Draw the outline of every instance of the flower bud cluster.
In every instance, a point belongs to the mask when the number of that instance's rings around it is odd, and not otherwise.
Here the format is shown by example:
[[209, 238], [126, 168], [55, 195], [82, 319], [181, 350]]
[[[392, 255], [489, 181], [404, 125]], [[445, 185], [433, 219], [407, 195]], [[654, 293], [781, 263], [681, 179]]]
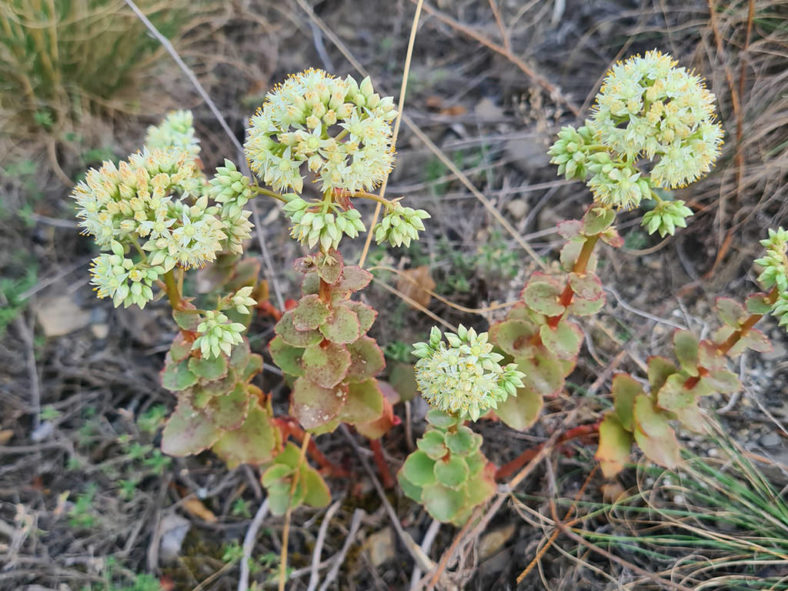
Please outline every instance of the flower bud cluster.
[[208, 359], [219, 356], [223, 353], [229, 357], [233, 346], [243, 341], [242, 335], [246, 329], [243, 324], [231, 321], [226, 315], [219, 311], [209, 311], [203, 312], [203, 319], [197, 327], [198, 336], [192, 346], [193, 350], [199, 349], [203, 358]]
[[[588, 183], [598, 203], [622, 209], [631, 209], [639, 206], [641, 200], [652, 198], [654, 188], [673, 189], [695, 181], [708, 172], [719, 154], [723, 133], [721, 126], [715, 122], [714, 95], [706, 89], [701, 78], [678, 66], [673, 59], [655, 50], [615, 65], [608, 74], [598, 95], [593, 116], [581, 129], [564, 128], [550, 150], [551, 160], [568, 179], [590, 179]], [[671, 226], [668, 222], [654, 227], [667, 229]]]
[[350, 76], [344, 79], [334, 78], [320, 70], [311, 69], [290, 77], [283, 84], [267, 95], [264, 105], [251, 120], [245, 151], [251, 168], [263, 181], [278, 191], [289, 189], [300, 194], [303, 189], [304, 167], [315, 175], [323, 193], [337, 188], [353, 192], [372, 189], [382, 182], [391, 169], [393, 158], [391, 147], [391, 122], [396, 116], [392, 97], [381, 98], [374, 91], [368, 77], [359, 84]]
[[768, 229], [769, 237], [761, 241], [761, 245], [766, 248], [766, 255], [754, 261], [763, 268], [758, 278], [759, 282], [767, 289], [776, 288], [777, 298], [772, 307], [772, 312], [778, 319], [780, 326], [788, 327], [788, 231], [780, 227], [776, 230]]
[[236, 293], [230, 298], [231, 306], [240, 314], [249, 315], [251, 312], [250, 308], [256, 307], [258, 302], [253, 298], [251, 296], [253, 290], [253, 286], [245, 286], [236, 291]]
[[379, 244], [387, 242], [396, 247], [402, 245], [409, 246], [412, 239], [418, 241], [418, 232], [425, 230], [422, 220], [431, 217], [425, 210], [415, 210], [409, 207], [404, 207], [396, 200], [393, 207], [389, 208], [380, 222], [375, 226], [374, 231], [375, 240]]
[[676, 228], [685, 228], [687, 224], [685, 219], [693, 214], [692, 210], [686, 206], [684, 200], [666, 201], [658, 201], [654, 209], [644, 214], [642, 224], [647, 230], [650, 235], [658, 230], [660, 237], [674, 234]]
[[487, 333], [477, 334], [475, 330], [460, 325], [457, 334], [445, 333], [447, 344], [443, 340], [440, 330], [433, 326], [428, 343], [414, 343], [413, 354], [420, 359], [415, 365], [416, 381], [419, 389], [426, 400], [435, 407], [452, 414], [476, 420], [487, 411], [495, 408], [510, 396], [515, 396], [517, 388], [522, 387], [525, 374], [517, 369], [517, 364], [499, 365], [504, 356], [493, 352], [493, 345], [489, 343]]
[[[93, 281], [100, 297], [112, 297], [116, 305], [134, 303], [142, 305], [152, 298], [151, 283], [177, 266], [184, 268], [199, 267], [213, 261], [220, 251], [242, 252], [242, 242], [250, 236], [249, 212], [242, 209], [252, 194], [248, 181], [229, 160], [217, 171], [217, 175], [209, 184], [197, 167], [193, 151], [182, 149], [190, 143], [177, 137], [193, 138], [193, 130], [183, 128], [190, 120], [190, 113], [180, 112], [169, 116], [163, 125], [150, 131], [148, 139], [164, 147], [149, 147], [117, 164], [106, 162], [98, 169], [91, 169], [73, 192], [84, 233], [92, 235], [100, 249], [114, 253], [101, 255], [93, 263]], [[163, 138], [172, 140], [167, 146]]]
[[193, 125], [193, 116], [191, 111], [180, 110], [169, 113], [163, 122], [158, 126], [150, 126], [147, 131], [145, 146], [149, 149], [175, 150], [187, 153], [194, 160], [200, 153], [199, 141], [195, 136]]
[[289, 235], [311, 249], [318, 245], [324, 253], [332, 249], [337, 249], [343, 235], [354, 238], [366, 230], [365, 226], [362, 221], [360, 212], [354, 208], [344, 209], [339, 204], [325, 201], [312, 204], [294, 194], [287, 194], [283, 196], [290, 201], [282, 208], [292, 223]]

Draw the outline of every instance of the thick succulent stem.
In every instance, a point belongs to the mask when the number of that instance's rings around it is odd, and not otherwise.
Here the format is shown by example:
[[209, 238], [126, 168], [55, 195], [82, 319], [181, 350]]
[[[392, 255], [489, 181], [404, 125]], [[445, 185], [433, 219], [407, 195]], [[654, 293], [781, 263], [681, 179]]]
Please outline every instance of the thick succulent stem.
[[370, 439], [370, 447], [373, 452], [373, 457], [379, 471], [384, 488], [391, 489], [395, 487], [395, 482], [384, 456], [382, 445], [379, 439]]
[[164, 285], [165, 283], [165, 289], [168, 299], [173, 311], [179, 310], [181, 308], [182, 302], [181, 294], [178, 288], [173, 270], [171, 270], [163, 275]]
[[[599, 239], [599, 234], [595, 235], [587, 236], [576, 261], [573, 267], [573, 272], [577, 274], [585, 274], [589, 261], [595, 247]], [[574, 292], [568, 280], [559, 298], [559, 303], [566, 308], [572, 303]], [[560, 314], [555, 316], [548, 318], [548, 323], [551, 327], [555, 328], [564, 314]]]

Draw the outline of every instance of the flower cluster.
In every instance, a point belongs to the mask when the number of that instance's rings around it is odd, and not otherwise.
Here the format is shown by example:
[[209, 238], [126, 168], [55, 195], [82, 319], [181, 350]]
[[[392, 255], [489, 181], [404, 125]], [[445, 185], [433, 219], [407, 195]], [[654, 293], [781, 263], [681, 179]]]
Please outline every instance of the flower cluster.
[[[248, 238], [252, 227], [248, 220], [250, 213], [242, 208], [251, 196], [249, 181], [228, 161], [217, 171], [217, 175], [209, 184], [197, 167], [190, 145], [196, 146], [191, 127], [183, 129], [192, 117], [187, 112], [169, 115], [163, 126], [149, 130], [149, 144], [142, 152], [134, 154], [117, 165], [107, 161], [98, 169], [91, 169], [73, 192], [84, 233], [92, 235], [100, 249], [114, 253], [100, 255], [94, 262], [92, 280], [100, 297], [112, 297], [115, 305], [135, 303], [141, 306], [153, 297], [151, 285], [159, 276], [172, 270], [176, 265], [183, 268], [198, 267], [213, 261], [220, 251], [242, 252], [242, 242]], [[163, 147], [150, 147], [150, 142]]]
[[158, 126], [149, 126], [144, 145], [149, 149], [174, 150], [184, 152], [192, 159], [196, 158], [200, 153], [199, 141], [194, 135], [192, 111], [180, 110], [169, 113], [163, 122]]
[[684, 201], [680, 200], [670, 201], [659, 200], [655, 208], [644, 214], [642, 224], [647, 230], [650, 235], [658, 230], [660, 236], [673, 235], [677, 227], [682, 228], [687, 227], [686, 218], [694, 214], [692, 210], [686, 206]]
[[372, 189], [382, 182], [391, 169], [393, 158], [391, 147], [391, 121], [397, 116], [392, 97], [382, 98], [374, 92], [368, 77], [359, 84], [350, 76], [344, 79], [335, 78], [320, 70], [310, 69], [289, 78], [280, 86], [267, 95], [264, 105], [251, 120], [245, 150], [251, 169], [266, 183], [278, 191], [289, 189], [301, 194], [303, 187], [302, 168], [306, 168], [317, 177], [323, 193], [337, 188], [353, 192]]
[[294, 194], [287, 194], [283, 197], [289, 200], [283, 209], [292, 222], [290, 236], [312, 249], [319, 244], [324, 253], [332, 249], [337, 249], [343, 235], [354, 238], [366, 230], [359, 211], [352, 208], [344, 209], [339, 204], [327, 201], [311, 204]]
[[208, 359], [219, 356], [223, 353], [229, 356], [232, 350], [232, 346], [242, 342], [242, 335], [246, 328], [243, 324], [231, 322], [227, 316], [221, 312], [208, 310], [204, 312], [203, 320], [197, 327], [198, 336], [192, 345], [192, 349], [200, 351], [203, 358]]
[[[581, 129], [564, 128], [549, 152], [551, 160], [568, 179], [586, 179], [598, 203], [622, 209], [637, 208], [642, 200], [652, 198], [654, 189], [674, 189], [695, 181], [708, 172], [719, 154], [723, 133], [721, 126], [715, 122], [714, 95], [706, 89], [701, 78], [678, 66], [672, 58], [655, 50], [648, 52], [642, 57], [636, 56], [614, 66], [608, 74], [598, 95], [593, 115]], [[671, 229], [670, 219], [654, 224], [654, 213], [651, 217], [653, 231]], [[670, 213], [673, 219], [682, 206], [677, 204]]]
[[374, 228], [375, 241], [379, 244], [386, 242], [398, 247], [403, 244], [408, 247], [412, 239], [417, 240], [419, 231], [425, 230], [422, 220], [431, 217], [425, 210], [415, 210], [409, 207], [403, 207], [398, 201], [394, 201], [392, 207], [388, 208], [383, 218]]
[[777, 296], [772, 308], [772, 312], [778, 319], [779, 325], [788, 327], [788, 230], [779, 227], [777, 230], [769, 229], [769, 237], [761, 241], [761, 245], [765, 247], [766, 255], [754, 261], [763, 268], [758, 278], [759, 282], [767, 289], [776, 288]]
[[253, 286], [246, 286], [236, 291], [237, 292], [229, 299], [232, 306], [238, 313], [247, 315], [251, 313], [250, 308], [257, 306], [257, 300], [251, 297]]
[[440, 330], [433, 326], [428, 343], [414, 343], [413, 354], [420, 359], [415, 365], [416, 381], [420, 391], [430, 404], [446, 412], [476, 420], [489, 409], [494, 409], [509, 396], [515, 396], [517, 388], [523, 386], [522, 379], [526, 375], [517, 369], [517, 364], [500, 365], [503, 356], [492, 351], [493, 345], [489, 343], [487, 333], [477, 334], [474, 329], [467, 329], [460, 324], [457, 334], [445, 333], [447, 344], [443, 340]]

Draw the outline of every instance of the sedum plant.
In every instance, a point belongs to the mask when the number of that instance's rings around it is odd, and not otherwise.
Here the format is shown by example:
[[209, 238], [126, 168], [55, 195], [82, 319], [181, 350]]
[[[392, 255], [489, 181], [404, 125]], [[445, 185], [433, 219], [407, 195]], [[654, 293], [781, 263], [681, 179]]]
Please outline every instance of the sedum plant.
[[423, 396], [433, 408], [427, 413], [428, 429], [417, 443], [418, 450], [409, 455], [398, 474], [399, 483], [407, 496], [423, 504], [432, 517], [440, 521], [461, 524], [466, 521], [475, 507], [488, 500], [495, 491], [495, 466], [487, 460], [481, 451], [482, 437], [463, 424], [468, 420], [475, 421], [484, 413], [496, 408], [510, 396], [516, 396], [517, 388], [522, 387], [524, 375], [515, 364], [501, 365], [502, 355], [495, 353], [486, 333], [479, 334], [461, 325], [456, 333], [445, 333], [446, 343], [439, 329], [433, 328], [428, 342], [414, 344], [413, 354], [420, 359], [415, 366], [416, 383]]
[[[115, 306], [144, 306], [162, 293], [168, 297], [179, 330], [165, 359], [161, 384], [177, 396], [177, 407], [163, 430], [162, 449], [179, 457], [210, 449], [232, 467], [244, 462], [258, 465], [276, 515], [302, 503], [323, 507], [331, 498], [320, 473], [309, 465], [288, 437], [299, 438], [328, 474], [334, 469], [305, 434], [330, 432], [341, 422], [350, 423], [369, 438], [378, 438], [396, 422], [389, 402], [384, 399], [375, 377], [384, 367], [384, 358], [375, 340], [366, 335], [378, 312], [351, 297], [369, 283], [372, 275], [358, 267], [345, 265], [338, 249], [344, 235], [353, 238], [367, 230], [352, 200], [359, 198], [381, 202], [385, 213], [374, 231], [378, 243], [405, 244], [416, 238], [428, 214], [369, 193], [385, 179], [393, 164], [391, 123], [396, 115], [392, 100], [374, 93], [370, 80], [338, 79], [318, 70], [308, 70], [291, 77], [267, 95], [264, 105], [251, 119], [244, 151], [251, 169], [271, 189], [261, 187], [228, 159], [209, 179], [202, 171], [190, 112], [172, 112], [160, 126], [149, 129], [143, 149], [115, 167], [111, 162], [89, 172], [73, 193], [84, 232], [92, 236], [102, 252], [94, 260], [91, 278], [99, 297], [111, 297]], [[292, 309], [278, 312], [259, 300], [265, 295], [257, 261], [241, 258], [252, 228], [245, 204], [258, 193], [279, 200], [291, 224], [290, 234], [311, 252], [295, 263], [303, 276], [302, 297]], [[251, 352], [246, 334], [256, 309], [272, 310], [278, 321], [268, 350], [292, 386], [290, 416], [274, 416], [270, 397], [251, 382], [263, 370], [262, 356]], [[184, 294], [184, 272], [212, 264], [212, 292], [198, 298]], [[321, 192], [318, 200], [303, 196], [305, 178], [312, 181]]]
[[[558, 231], [565, 241], [557, 268], [530, 276], [517, 303], [504, 320], [491, 326], [489, 339], [525, 373], [523, 386], [494, 412], [512, 428], [525, 429], [537, 419], [545, 396], [557, 395], [577, 360], [584, 336], [575, 318], [596, 314], [605, 305], [604, 291], [596, 270], [595, 246], [600, 241], [617, 248], [623, 243], [614, 226], [616, 211], [634, 209], [649, 199], [656, 204], [641, 220], [649, 234], [672, 235], [692, 213], [681, 200], [665, 200], [664, 191], [689, 184], [707, 173], [719, 153], [723, 130], [715, 120], [714, 96], [706, 90], [701, 79], [680, 67], [669, 56], [653, 51], [618, 64], [606, 76], [592, 116], [581, 128], [564, 127], [549, 152], [561, 175], [586, 182], [595, 199], [581, 220], [559, 223]], [[728, 298], [719, 298], [716, 307], [722, 326], [708, 339], [698, 339], [691, 331], [679, 330], [673, 336], [674, 361], [660, 356], [649, 358], [646, 383], [622, 372], [612, 380], [613, 410], [606, 413], [599, 427], [599, 445], [596, 455], [606, 476], [616, 475], [629, 459], [632, 443], [637, 444], [649, 460], [672, 469], [681, 460], [674, 424], [702, 432], [706, 423], [698, 401], [714, 392], [729, 394], [741, 389], [737, 375], [729, 369], [729, 361], [748, 348], [763, 352], [770, 347], [765, 335], [753, 327], [762, 316], [772, 311], [784, 326], [788, 315], [786, 292], [786, 234], [782, 229], [769, 232], [765, 256], [756, 262], [764, 268], [758, 280], [768, 292], [752, 294], [743, 305]]]

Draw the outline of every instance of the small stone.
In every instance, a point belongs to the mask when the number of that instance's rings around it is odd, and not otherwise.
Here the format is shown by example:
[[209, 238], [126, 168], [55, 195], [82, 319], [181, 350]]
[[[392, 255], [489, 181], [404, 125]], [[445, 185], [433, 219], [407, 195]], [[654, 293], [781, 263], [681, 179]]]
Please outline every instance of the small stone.
[[486, 534], [481, 538], [479, 546], [479, 552], [480, 560], [485, 560], [500, 550], [511, 537], [516, 529], [513, 523], [507, 526], [493, 531]]
[[95, 324], [91, 325], [91, 331], [96, 339], [103, 340], [107, 338], [109, 332], [109, 328], [108, 324], [103, 323], [101, 324]]
[[506, 205], [506, 209], [511, 215], [514, 219], [518, 221], [524, 218], [527, 213], [529, 208], [528, 204], [526, 200], [522, 198], [510, 200]]
[[778, 447], [781, 443], [781, 439], [779, 435], [775, 432], [770, 432], [760, 437], [759, 442], [763, 447], [770, 448]]
[[36, 318], [46, 337], [57, 337], [65, 335], [85, 327], [90, 323], [91, 317], [90, 313], [76, 305], [71, 297], [63, 295], [40, 300], [35, 307]]
[[370, 535], [363, 544], [363, 549], [367, 551], [371, 562], [373, 566], [378, 567], [389, 560], [396, 557], [393, 540], [393, 531], [389, 526], [383, 529]]

